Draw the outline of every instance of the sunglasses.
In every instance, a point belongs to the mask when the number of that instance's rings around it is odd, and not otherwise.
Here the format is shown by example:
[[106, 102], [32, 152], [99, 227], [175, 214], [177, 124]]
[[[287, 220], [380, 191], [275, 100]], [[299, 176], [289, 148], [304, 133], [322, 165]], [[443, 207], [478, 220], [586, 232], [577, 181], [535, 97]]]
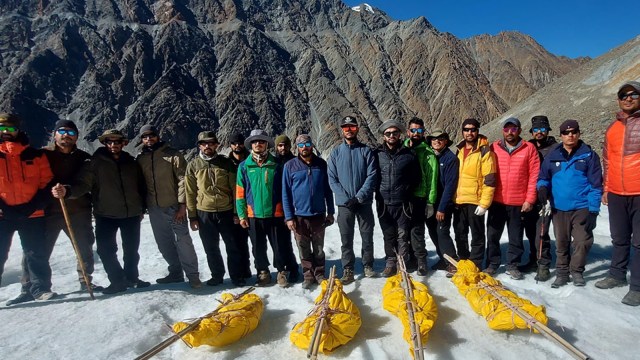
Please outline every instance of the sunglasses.
[[141, 136], [141, 139], [148, 139], [157, 137], [157, 135], [152, 133], [150, 134], [145, 134]]
[[61, 129], [57, 129], [56, 132], [61, 135], [66, 135], [64, 134], [71, 136], [77, 136], [78, 134], [78, 133], [76, 130], [68, 129], [59, 128]]
[[532, 132], [536, 133], [537, 132], [546, 132], [548, 129], [544, 127], [540, 127], [538, 128], [534, 128], [533, 127]]
[[579, 130], [564, 130], [566, 131], [561, 131], [561, 135], [575, 135], [580, 133]]
[[209, 146], [209, 147], [213, 146], [218, 144], [217, 143], [213, 141], [210, 141], [206, 142], [200, 142], [199, 145], [205, 147]]
[[449, 140], [445, 137], [438, 137], [430, 139], [433, 141], [444, 142], [448, 141]]
[[14, 126], [0, 126], [0, 132], [6, 131], [9, 132], [14, 132], [18, 131], [18, 128]]
[[349, 126], [344, 126], [342, 127], [342, 131], [345, 132], [349, 131], [354, 132], [358, 130], [358, 126], [354, 126], [353, 125]]
[[629, 92], [631, 93], [623, 94], [619, 94], [618, 97], [619, 100], [624, 100], [628, 98], [629, 97], [631, 97], [631, 99], [636, 100], [640, 98], [640, 94], [636, 92]]
[[304, 143], [299, 143], [298, 142], [297, 147], [301, 149], [305, 147], [312, 147], [312, 143], [310, 142], [306, 142]]
[[422, 128], [412, 128], [408, 130], [410, 131], [410, 132], [415, 134], [416, 133], [420, 134], [424, 133], [425, 130]]
[[506, 133], [510, 133], [514, 134], [518, 132], [520, 130], [519, 127], [505, 127], [507, 128], [503, 128], [503, 132]]
[[107, 139], [106, 141], [105, 139], [105, 144], [108, 145], [121, 145], [125, 142], [122, 140], [117, 140]]
[[474, 127], [470, 128], [462, 128], [462, 131], [465, 132], [477, 132], [478, 130], [478, 128]]
[[387, 131], [389, 132], [385, 132], [382, 134], [386, 137], [389, 137], [396, 136], [396, 137], [400, 135], [400, 131]]
[[251, 144], [266, 144], [267, 142], [268, 141], [260, 140], [254, 140], [256, 141], [252, 141]]

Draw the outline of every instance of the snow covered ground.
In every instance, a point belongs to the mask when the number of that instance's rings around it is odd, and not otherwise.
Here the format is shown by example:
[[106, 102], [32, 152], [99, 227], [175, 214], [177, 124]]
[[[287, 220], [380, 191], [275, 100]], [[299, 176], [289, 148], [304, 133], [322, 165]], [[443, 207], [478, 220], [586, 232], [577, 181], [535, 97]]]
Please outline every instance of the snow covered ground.
[[[47, 302], [32, 302], [4, 308], [3, 303], [19, 294], [20, 243], [16, 234], [0, 289], [0, 359], [131, 359], [171, 335], [165, 324], [200, 316], [216, 308], [216, 300], [223, 291], [240, 292], [232, 287], [227, 277], [223, 286], [191, 290], [187, 284], [153, 285], [148, 289], [130, 290], [116, 296], [99, 295], [96, 301], [91, 301], [87, 294], [78, 292], [74, 256], [69, 240], [61, 235], [52, 257], [53, 289], [63, 296]], [[549, 327], [594, 359], [636, 359], [640, 320], [640, 310], [619, 303], [628, 288], [601, 290], [594, 287], [594, 282], [605, 275], [611, 251], [606, 207], [596, 229], [596, 242], [591, 252], [585, 275], [587, 286], [580, 288], [570, 284], [559, 289], [552, 289], [549, 282], [537, 284], [530, 273], [523, 281], [512, 280], [501, 270], [497, 278], [512, 290], [536, 304], [545, 304], [550, 321]], [[435, 298], [440, 312], [425, 349], [426, 359], [570, 359], [569, 355], [541, 335], [525, 331], [499, 332], [488, 329], [484, 319], [475, 314], [444, 273], [431, 271], [423, 280]], [[305, 317], [318, 293], [317, 288], [304, 291], [299, 283], [285, 290], [276, 286], [255, 290], [265, 301], [265, 310], [258, 328], [247, 337], [225, 348], [202, 347], [191, 349], [181, 342], [175, 343], [155, 358], [165, 359], [306, 359], [306, 351], [294, 347], [289, 340], [289, 333], [293, 326]], [[381, 291], [385, 278], [360, 279], [344, 288], [347, 294], [358, 306], [362, 315], [362, 327], [353, 340], [330, 355], [319, 358], [355, 359], [411, 359], [407, 344], [402, 338], [402, 326], [399, 320], [382, 309]], [[166, 267], [153, 239], [148, 218], [144, 218], [142, 230], [140, 273], [142, 279], [152, 281], [165, 275]], [[335, 225], [328, 228], [325, 247], [329, 266], [336, 264], [341, 275], [339, 230]], [[193, 233], [194, 241], [200, 260], [201, 279], [206, 281], [210, 275], [198, 235]], [[376, 227], [375, 239], [376, 269], [382, 270], [383, 243], [380, 230]], [[109, 285], [102, 265], [96, 262], [95, 283]], [[436, 262], [433, 245], [429, 242], [429, 266]], [[359, 253], [359, 237], [356, 236], [356, 252]], [[506, 238], [503, 237], [503, 255], [506, 251]], [[360, 264], [356, 269], [357, 275], [363, 271]]]

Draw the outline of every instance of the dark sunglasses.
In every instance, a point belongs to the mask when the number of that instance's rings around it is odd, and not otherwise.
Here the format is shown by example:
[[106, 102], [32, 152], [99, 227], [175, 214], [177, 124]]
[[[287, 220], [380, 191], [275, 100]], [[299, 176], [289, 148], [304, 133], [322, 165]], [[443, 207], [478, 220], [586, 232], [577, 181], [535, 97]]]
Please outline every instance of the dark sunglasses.
[[106, 141], [105, 139], [105, 144], [108, 145], [120, 145], [124, 143], [124, 141], [122, 140], [115, 140], [107, 139]]
[[18, 128], [14, 126], [0, 126], [0, 132], [6, 131], [9, 132], [14, 132], [18, 131]]
[[250, 143], [252, 144], [266, 144], [267, 142], [268, 141], [260, 140], [255, 140]]
[[386, 137], [398, 136], [400, 135], [400, 131], [387, 131], [389, 132], [385, 132], [382, 134]]
[[445, 142], [448, 141], [448, 138], [444, 137], [438, 137], [434, 138], [431, 138], [432, 142], [433, 141]]
[[312, 147], [312, 143], [310, 142], [306, 142], [304, 143], [299, 143], [298, 142], [297, 147], [301, 149], [305, 147]]
[[199, 142], [199, 145], [202, 146], [206, 147], [207, 146], [212, 146], [217, 145], [217, 142], [211, 141], [202, 141], [204, 142]]
[[624, 100], [628, 98], [629, 97], [631, 97], [631, 99], [636, 100], [640, 98], [640, 94], [636, 92], [629, 92], [631, 93], [623, 94], [619, 94], [618, 97], [619, 100]]
[[540, 127], [538, 128], [532, 128], [532, 132], [536, 133], [537, 132], [546, 132], [547, 130], [547, 128], [545, 127]]
[[478, 128], [474, 127], [472, 128], [462, 128], [462, 131], [465, 132], [477, 132], [478, 130]]
[[410, 132], [415, 134], [416, 133], [420, 134], [424, 133], [424, 129], [422, 128], [413, 128], [409, 130], [411, 131]]
[[350, 131], [356, 131], [358, 130], [358, 126], [343, 126], [342, 129], [343, 132]]
[[71, 136], [77, 136], [78, 134], [78, 133], [76, 130], [68, 129], [59, 128], [61, 129], [57, 129], [56, 132], [61, 135], [66, 135], [64, 134]]
[[145, 134], [141, 136], [141, 139], [148, 139], [157, 137], [157, 135], [153, 133], [149, 134]]
[[507, 128], [503, 128], [503, 132], [506, 133], [512, 133], [514, 134], [518, 132], [519, 131], [519, 127], [505, 127]]
[[564, 130], [566, 131], [561, 131], [561, 135], [575, 135], [580, 133], [579, 130]]

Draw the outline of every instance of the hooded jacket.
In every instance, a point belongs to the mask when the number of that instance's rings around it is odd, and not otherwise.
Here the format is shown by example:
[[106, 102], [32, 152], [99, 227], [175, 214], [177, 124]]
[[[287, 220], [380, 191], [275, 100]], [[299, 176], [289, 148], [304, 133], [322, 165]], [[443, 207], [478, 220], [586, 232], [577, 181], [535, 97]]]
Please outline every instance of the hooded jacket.
[[486, 209], [488, 209], [492, 202], [496, 185], [496, 170], [495, 155], [490, 149], [486, 136], [479, 134], [476, 145], [469, 153], [465, 160], [464, 154], [465, 140], [457, 145], [457, 156], [460, 162], [458, 186], [456, 193], [455, 204], [468, 204], [479, 205]]
[[168, 207], [185, 203], [184, 179], [187, 163], [184, 157], [178, 150], [174, 149], [164, 142], [157, 142], [152, 148], [144, 147], [141, 150], [136, 159], [142, 170], [146, 183], [147, 195], [146, 202], [148, 206]]
[[328, 162], [329, 183], [335, 195], [335, 200], [337, 205], [344, 205], [350, 199], [356, 197], [361, 204], [371, 204], [373, 201], [373, 195], [378, 181], [378, 177], [376, 159], [371, 149], [360, 141], [353, 144], [348, 144], [344, 140], [343, 143], [334, 149]]
[[515, 206], [521, 206], [526, 202], [532, 205], [537, 201], [536, 185], [540, 168], [540, 161], [538, 152], [533, 144], [522, 140], [510, 154], [504, 144], [504, 140], [498, 140], [491, 144], [491, 150], [495, 153], [497, 168], [497, 182], [495, 191], [493, 201], [506, 205]]
[[620, 195], [640, 195], [640, 110], [627, 117], [623, 112], [618, 112], [616, 120], [606, 129], [603, 151], [604, 183], [604, 191]]

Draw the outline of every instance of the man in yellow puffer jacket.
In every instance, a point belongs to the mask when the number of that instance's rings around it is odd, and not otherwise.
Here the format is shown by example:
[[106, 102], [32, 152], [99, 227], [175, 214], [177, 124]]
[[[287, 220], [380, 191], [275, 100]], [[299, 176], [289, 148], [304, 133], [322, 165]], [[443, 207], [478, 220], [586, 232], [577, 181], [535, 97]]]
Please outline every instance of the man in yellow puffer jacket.
[[[474, 118], [463, 120], [462, 129], [463, 141], [458, 144], [457, 156], [460, 162], [458, 184], [455, 199], [456, 208], [454, 212], [454, 226], [456, 246], [460, 259], [468, 259], [474, 262], [478, 267], [482, 269], [486, 241], [484, 223], [484, 216], [493, 199], [496, 183], [496, 164], [495, 155], [490, 150], [488, 140], [484, 135], [479, 134], [480, 123]], [[469, 251], [468, 234], [471, 227], [471, 251]]]

